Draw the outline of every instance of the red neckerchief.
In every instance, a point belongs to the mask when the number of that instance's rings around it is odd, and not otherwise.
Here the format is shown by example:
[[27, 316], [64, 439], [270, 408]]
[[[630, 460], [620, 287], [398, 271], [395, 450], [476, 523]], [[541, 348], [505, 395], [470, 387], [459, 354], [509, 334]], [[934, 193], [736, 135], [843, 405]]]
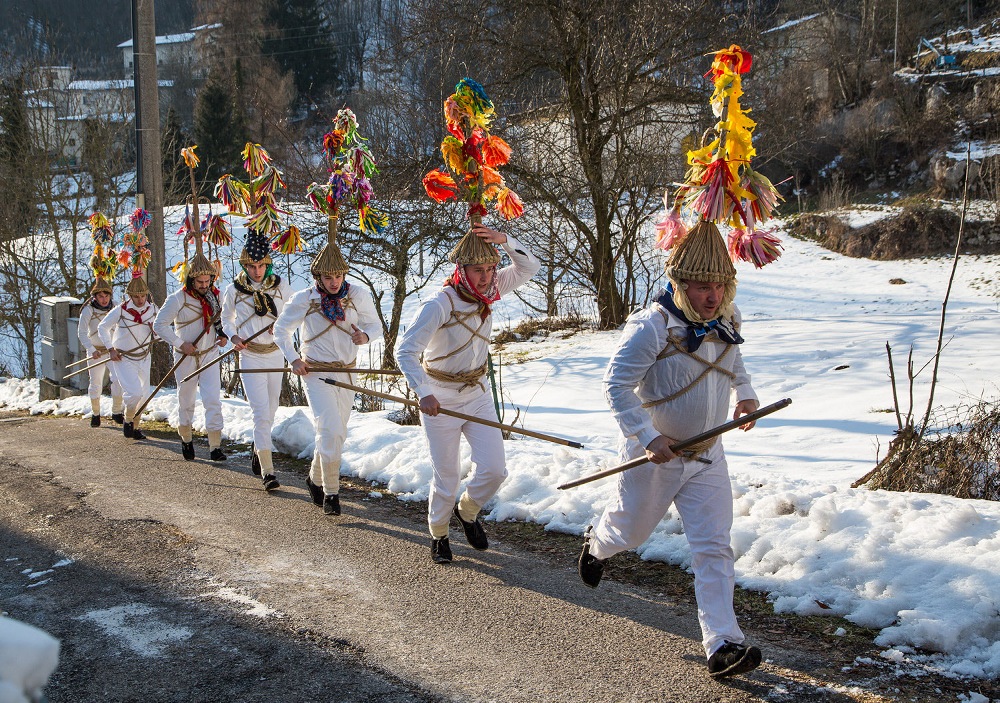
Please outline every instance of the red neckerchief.
[[[213, 307], [206, 297], [197, 293], [184, 288], [184, 292], [188, 295], [198, 300], [201, 306], [204, 327], [206, 331], [210, 328], [211, 322], [215, 314]], [[216, 287], [211, 287], [211, 291], [214, 295], [218, 301], [219, 291]]]
[[485, 320], [491, 313], [490, 305], [500, 299], [496, 278], [495, 270], [489, 291], [485, 294], [480, 293], [476, 288], [470, 285], [465, 274], [464, 265], [456, 264], [455, 270], [451, 277], [446, 280], [444, 285], [453, 287], [461, 300], [477, 304], [480, 308], [479, 312], [481, 320]]
[[128, 313], [132, 317], [133, 321], [137, 324], [142, 322], [142, 313], [138, 311], [127, 306], [129, 300], [124, 300], [121, 306], [123, 313]]

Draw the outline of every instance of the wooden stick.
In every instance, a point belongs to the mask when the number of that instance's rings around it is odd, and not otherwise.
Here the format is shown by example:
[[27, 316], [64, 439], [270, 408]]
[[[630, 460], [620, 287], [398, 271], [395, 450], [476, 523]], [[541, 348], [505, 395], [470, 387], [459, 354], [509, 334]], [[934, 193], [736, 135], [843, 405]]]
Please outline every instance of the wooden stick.
[[[83, 364], [93, 361], [92, 357], [86, 356], [80, 360], [67, 364], [65, 368], [69, 368]], [[109, 353], [106, 349], [104, 352], [101, 352], [102, 355]]]
[[[221, 355], [215, 359], [192, 372], [184, 378], [180, 380], [181, 383], [186, 382], [203, 371], [219, 363], [224, 359], [237, 351], [235, 348]], [[249, 342], [268, 330], [270, 325], [263, 328], [246, 339], [244, 342]]]
[[[787, 398], [731, 421], [718, 426], [707, 431], [671, 446], [670, 449], [676, 454], [696, 444], [719, 435], [770, 414], [787, 406], [792, 403], [791, 398]], [[625, 463], [606, 470], [559, 485], [558, 489], [564, 490], [597, 480], [649, 463], [649, 459], [645, 455]]]
[[[498, 422], [443, 408], [438, 411], [442, 414], [493, 427], [503, 430], [575, 448], [583, 448], [582, 444], [561, 438], [515, 427]], [[358, 392], [415, 407], [419, 407], [419, 402], [401, 397], [383, 393], [332, 379], [323, 379], [326, 383]]]
[[[319, 370], [312, 370], [311, 373], [349, 373], [387, 375], [402, 375], [401, 371], [394, 369], [356, 368], [347, 367], [343, 368]], [[255, 373], [267, 373], [290, 372], [292, 367], [282, 367], [280, 368], [266, 368], [252, 369], [242, 368], [234, 370], [234, 373], [240, 374]]]
[[[102, 360], [68, 374], [63, 377], [64, 380], [103, 365], [111, 361], [110, 355], [108, 358]], [[150, 346], [153, 340], [149, 342], [120, 353], [125, 354], [130, 354], [139, 351], [144, 348]]]
[[[137, 409], [134, 415], [133, 422], [138, 425], [142, 414], [149, 403], [179, 366], [189, 355], [182, 353], [181, 357], [176, 361], [149, 395]], [[202, 338], [214, 324], [214, 319], [209, 321], [209, 325], [198, 334], [197, 338], [191, 343], [196, 347]]]

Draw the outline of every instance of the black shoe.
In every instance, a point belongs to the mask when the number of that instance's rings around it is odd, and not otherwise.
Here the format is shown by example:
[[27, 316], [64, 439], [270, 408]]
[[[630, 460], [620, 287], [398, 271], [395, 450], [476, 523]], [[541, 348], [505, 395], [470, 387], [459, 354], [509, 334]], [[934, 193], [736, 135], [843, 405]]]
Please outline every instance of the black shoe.
[[185, 460], [189, 461], [193, 461], [195, 457], [195, 454], [193, 442], [194, 441], [188, 442], [181, 441], [182, 449], [182, 455]]
[[120, 424], [124, 424], [124, 417], [123, 413], [113, 413], [111, 418], [115, 423]]
[[251, 469], [252, 473], [256, 476], [262, 476], [261, 466], [260, 462], [255, 450], [255, 445], [251, 443]]
[[488, 539], [478, 515], [474, 521], [465, 521], [461, 516], [457, 504], [453, 511], [464, 529], [469, 545], [478, 550], [488, 550]]
[[100, 415], [92, 415], [90, 422], [91, 428], [100, 427], [101, 423], [101, 419]]
[[323, 501], [323, 512], [327, 515], [341, 515], [341, 510], [339, 498], [339, 495], [334, 494], [332, 495], [325, 495]]
[[123, 425], [123, 433], [125, 438], [134, 438], [134, 423], [130, 422], [124, 422]]
[[139, 429], [135, 429], [132, 433], [132, 439], [137, 440], [143, 440], [147, 438]]
[[264, 488], [266, 491], [270, 491], [279, 488], [280, 484], [275, 475], [269, 474], [262, 477]]
[[588, 526], [585, 536], [584, 542], [580, 556], [578, 560], [578, 570], [580, 577], [584, 584], [591, 588], [597, 588], [602, 578], [606, 560], [597, 559], [591, 555], [589, 550], [592, 526]]
[[218, 447], [211, 450], [210, 457], [211, 461], [226, 461], [227, 457], [225, 453]]
[[754, 669], [760, 665], [762, 658], [761, 652], [757, 647], [731, 643], [727, 641], [724, 645], [714, 652], [709, 659], [708, 664], [709, 673], [712, 677], [719, 678], [745, 673]]
[[432, 538], [431, 548], [433, 562], [440, 564], [444, 564], [451, 563], [452, 559], [452, 554], [448, 537], [441, 538]]
[[324, 490], [322, 486], [318, 486], [312, 482], [307, 475], [306, 484], [312, 500], [316, 505], [322, 507], [324, 502]]

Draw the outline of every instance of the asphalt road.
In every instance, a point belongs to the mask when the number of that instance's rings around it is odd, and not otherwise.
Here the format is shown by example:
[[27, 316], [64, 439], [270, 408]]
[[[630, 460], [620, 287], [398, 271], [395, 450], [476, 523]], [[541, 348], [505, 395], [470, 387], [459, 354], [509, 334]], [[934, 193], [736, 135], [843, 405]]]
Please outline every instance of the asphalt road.
[[454, 563], [444, 566], [432, 564], [424, 521], [396, 501], [357, 490], [342, 494], [344, 515], [330, 518], [310, 502], [300, 472], [278, 471], [283, 488], [268, 495], [240, 461], [209, 463], [204, 439], [196, 441], [198, 461], [183, 462], [175, 437], [127, 442], [115, 427], [90, 428], [84, 419], [6, 417], [0, 420], [0, 579], [0, 606], [12, 616], [41, 627], [62, 640], [60, 666], [46, 691], [50, 701], [492, 701], [499, 702], [678, 701], [888, 701], [815, 675], [825, 665], [818, 654], [766, 642], [764, 665], [751, 675], [717, 682], [707, 676], [696, 616], [691, 607], [658, 594], [607, 580], [595, 591], [580, 584], [573, 563], [552, 564], [494, 539], [489, 552], [474, 552], [453, 527]]

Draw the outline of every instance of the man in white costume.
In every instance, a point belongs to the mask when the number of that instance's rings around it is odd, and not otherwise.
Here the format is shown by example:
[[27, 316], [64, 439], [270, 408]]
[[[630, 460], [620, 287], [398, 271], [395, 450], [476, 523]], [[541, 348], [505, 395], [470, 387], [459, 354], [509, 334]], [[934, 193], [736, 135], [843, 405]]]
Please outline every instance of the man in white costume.
[[[439, 413], [442, 407], [494, 421], [498, 418], [486, 378], [493, 303], [530, 279], [540, 269], [540, 263], [527, 249], [510, 237], [476, 222], [448, 257], [457, 267], [440, 292], [424, 303], [403, 335], [395, 356], [408, 384], [419, 399], [433, 467], [428, 512], [432, 559], [438, 564], [453, 561], [448, 535], [452, 514], [458, 517], [471, 547], [485, 551], [489, 542], [479, 517], [482, 506], [494, 496], [507, 475], [501, 430]], [[471, 447], [473, 470], [463, 495], [457, 496], [462, 477], [459, 446], [463, 433]], [[500, 256], [493, 245], [500, 244], [511, 259], [511, 265], [497, 271]]]
[[[215, 266], [199, 252], [188, 264], [184, 285], [166, 299], [154, 322], [154, 332], [173, 347], [175, 363], [185, 356], [174, 373], [178, 380], [218, 357], [220, 348], [226, 345], [228, 340], [222, 328], [220, 317], [221, 309], [218, 290], [213, 284], [217, 274]], [[224, 425], [221, 402], [221, 372], [217, 365], [184, 382], [178, 383], [178, 433], [181, 439], [183, 458], [191, 462], [195, 457], [192, 426], [195, 409], [195, 392], [199, 391], [204, 409], [211, 461], [226, 461], [226, 456], [221, 448], [221, 438]]]
[[730, 396], [735, 393], [734, 419], [757, 410], [758, 402], [739, 351], [741, 315], [733, 303], [736, 290], [735, 270], [716, 225], [701, 223], [672, 252], [665, 269], [670, 282], [649, 307], [630, 315], [604, 378], [605, 395], [623, 434], [621, 461], [645, 456], [652, 462], [619, 474], [616, 496], [586, 539], [577, 565], [584, 584], [597, 588], [607, 559], [622, 551], [636, 548], [648, 538], [673, 503], [680, 515], [691, 552], [699, 619], [711, 676], [719, 677], [743, 673], [760, 665], [761, 651], [746, 645], [733, 608], [734, 556], [730, 541], [734, 505], [726, 458], [718, 436], [676, 456], [669, 447], [727, 421]]
[[[284, 358], [270, 331], [265, 331], [251, 341], [246, 340], [261, 330], [270, 328], [291, 296], [290, 286], [273, 272], [269, 244], [266, 237], [250, 229], [240, 259], [242, 271], [223, 294], [222, 309], [223, 330], [240, 355], [240, 367], [245, 369], [278, 368], [284, 365]], [[282, 387], [282, 374], [278, 373], [242, 374], [241, 379], [253, 416], [254, 426], [251, 465], [252, 472], [261, 477], [266, 491], [281, 487], [274, 473], [272, 457], [273, 446], [271, 433]]]
[[[82, 306], [78, 326], [78, 340], [92, 362], [99, 360], [107, 353], [107, 347], [101, 340], [98, 331], [99, 325], [113, 307], [111, 282], [106, 278], [98, 276], [91, 291], [91, 298]], [[92, 408], [91, 427], [99, 427], [101, 423], [101, 412], [100, 403], [106, 376], [110, 375], [110, 383], [112, 398], [112, 419], [119, 423], [124, 422], [122, 389], [110, 364], [103, 364], [88, 370], [89, 380], [88, 393]]]
[[[346, 373], [323, 373], [338, 368], [356, 367], [358, 347], [382, 337], [382, 328], [371, 294], [365, 287], [344, 280], [349, 269], [336, 242], [334, 229], [330, 239], [312, 263], [311, 270], [316, 285], [295, 293], [283, 309], [274, 325], [274, 337], [285, 358], [291, 361], [292, 372], [304, 378], [307, 400], [313, 413], [316, 435], [312, 466], [306, 481], [312, 500], [328, 515], [340, 515], [339, 482], [342, 452], [354, 398], [354, 392], [323, 382], [327, 376], [353, 384], [354, 375]], [[301, 348], [296, 351], [293, 336], [298, 329]]]
[[118, 379], [124, 393], [124, 412], [123, 433], [125, 437], [137, 440], [145, 439], [145, 435], [134, 424], [135, 411], [150, 393], [149, 382], [152, 344], [154, 339], [153, 324], [158, 308], [149, 298], [149, 290], [142, 273], [137, 273], [126, 288], [126, 300], [107, 314], [98, 329], [101, 342], [108, 348], [115, 375]]

